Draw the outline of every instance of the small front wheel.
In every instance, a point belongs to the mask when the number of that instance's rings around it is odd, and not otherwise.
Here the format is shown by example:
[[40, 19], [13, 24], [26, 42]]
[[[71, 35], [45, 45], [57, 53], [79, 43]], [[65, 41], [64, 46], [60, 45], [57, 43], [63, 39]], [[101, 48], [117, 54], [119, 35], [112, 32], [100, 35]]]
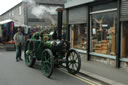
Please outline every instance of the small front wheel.
[[66, 60], [66, 67], [69, 73], [73, 74], [73, 75], [77, 74], [80, 70], [81, 66], [81, 61], [80, 54], [76, 51], [73, 49], [69, 50], [69, 52], [67, 53]]
[[41, 62], [41, 68], [43, 73], [46, 77], [50, 78], [51, 74], [52, 76], [54, 65], [54, 58], [51, 50], [49, 49], [45, 49], [43, 52]]
[[25, 62], [27, 66], [32, 67], [33, 67], [36, 61], [35, 57], [34, 59], [33, 56], [33, 50], [32, 52], [33, 47], [33, 43], [29, 41], [27, 41], [25, 47], [24, 55], [25, 53], [24, 57], [25, 55]]

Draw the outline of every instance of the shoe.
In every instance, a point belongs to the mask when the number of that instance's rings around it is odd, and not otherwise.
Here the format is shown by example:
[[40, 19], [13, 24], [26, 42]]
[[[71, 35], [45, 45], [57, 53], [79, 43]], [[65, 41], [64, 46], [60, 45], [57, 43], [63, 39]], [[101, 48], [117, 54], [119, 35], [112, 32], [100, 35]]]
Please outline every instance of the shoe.
[[19, 60], [23, 61], [23, 59], [21, 57]]

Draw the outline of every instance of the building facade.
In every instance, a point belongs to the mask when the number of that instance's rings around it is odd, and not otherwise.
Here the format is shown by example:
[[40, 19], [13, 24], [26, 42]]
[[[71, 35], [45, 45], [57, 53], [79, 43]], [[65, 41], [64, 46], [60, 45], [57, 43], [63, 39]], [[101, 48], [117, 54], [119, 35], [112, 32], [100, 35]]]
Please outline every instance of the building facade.
[[118, 67], [116, 68], [122, 67], [127, 69], [128, 66], [127, 61], [128, 63], [127, 50], [127, 26], [128, 14], [126, 10], [128, 7], [128, 1], [126, 0], [68, 0], [66, 4], [65, 3], [65, 7], [67, 11], [67, 19], [68, 29], [67, 27], [68, 33], [68, 40], [70, 40], [72, 44], [71, 43], [72, 48], [76, 49], [77, 50], [83, 54], [84, 52], [84, 55], [87, 55], [87, 60], [94, 60], [100, 62], [109, 64]]
[[0, 16], [0, 21], [10, 20], [8, 19], [10, 19], [14, 21], [16, 25], [24, 25], [24, 6], [23, 2], [21, 2], [19, 3], [15, 6], [7, 11], [1, 15]]

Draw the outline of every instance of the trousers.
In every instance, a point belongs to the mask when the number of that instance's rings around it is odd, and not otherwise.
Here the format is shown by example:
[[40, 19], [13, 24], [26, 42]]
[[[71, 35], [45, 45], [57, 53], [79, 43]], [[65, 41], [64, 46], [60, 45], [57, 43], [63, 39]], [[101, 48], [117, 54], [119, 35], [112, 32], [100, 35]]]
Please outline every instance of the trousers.
[[22, 46], [21, 43], [17, 45], [16, 48], [16, 59], [21, 59], [22, 50]]

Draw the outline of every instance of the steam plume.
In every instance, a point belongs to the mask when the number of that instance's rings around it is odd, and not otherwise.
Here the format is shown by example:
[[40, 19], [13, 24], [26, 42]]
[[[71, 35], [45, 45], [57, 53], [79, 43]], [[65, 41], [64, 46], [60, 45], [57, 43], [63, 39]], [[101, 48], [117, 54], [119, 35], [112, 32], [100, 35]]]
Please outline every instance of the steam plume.
[[49, 20], [53, 23], [51, 24], [55, 24], [55, 20], [53, 19], [52, 15], [56, 15], [57, 14], [56, 9], [61, 7], [57, 6], [59, 7], [48, 7], [40, 5], [37, 5], [35, 1], [36, 0], [24, 0], [22, 1], [26, 2], [32, 6], [32, 11], [31, 12], [35, 17], [40, 19], [44, 18], [51, 19]]

